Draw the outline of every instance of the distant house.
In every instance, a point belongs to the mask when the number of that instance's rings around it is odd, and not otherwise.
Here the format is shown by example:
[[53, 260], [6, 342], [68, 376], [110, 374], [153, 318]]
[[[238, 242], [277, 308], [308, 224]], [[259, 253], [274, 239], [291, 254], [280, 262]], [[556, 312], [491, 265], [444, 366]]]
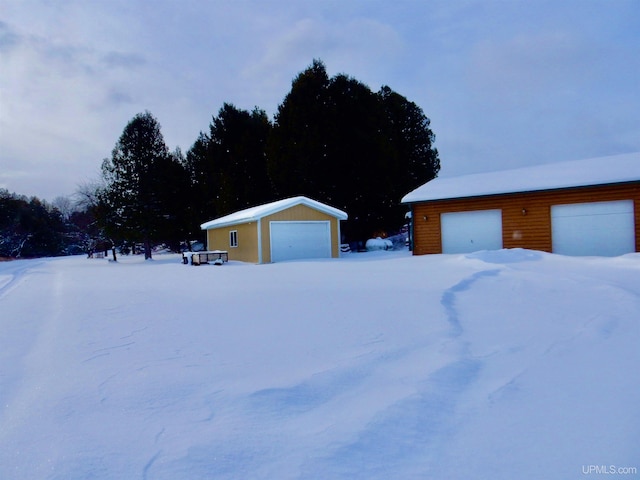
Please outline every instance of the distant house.
[[640, 251], [640, 153], [628, 154], [536, 166], [496, 172], [481, 173], [449, 178], [436, 178], [406, 195], [401, 201], [410, 206], [412, 214], [413, 253], [417, 255], [436, 253], [458, 253], [505, 248], [526, 248], [568, 255], [594, 255], [611, 256]]
[[346, 213], [330, 206], [303, 196], [298, 196], [243, 210], [202, 224], [201, 228], [207, 231], [207, 250], [225, 250], [229, 252], [229, 259], [255, 263], [266, 263], [297, 259], [338, 257], [340, 252], [340, 221], [348, 219]]

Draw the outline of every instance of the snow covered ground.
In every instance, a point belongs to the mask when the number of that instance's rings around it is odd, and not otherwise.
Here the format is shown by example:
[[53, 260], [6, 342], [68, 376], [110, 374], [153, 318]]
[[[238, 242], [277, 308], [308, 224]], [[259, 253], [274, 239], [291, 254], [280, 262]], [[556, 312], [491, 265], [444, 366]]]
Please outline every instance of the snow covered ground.
[[0, 263], [0, 479], [576, 479], [601, 475], [640, 479], [640, 254], [612, 258], [571, 258], [524, 250], [503, 250], [465, 255], [410, 256], [407, 252], [350, 253], [341, 259], [255, 266], [234, 262], [220, 266], [184, 266], [177, 255], [158, 256], [152, 261], [123, 256], [118, 263], [78, 257]]

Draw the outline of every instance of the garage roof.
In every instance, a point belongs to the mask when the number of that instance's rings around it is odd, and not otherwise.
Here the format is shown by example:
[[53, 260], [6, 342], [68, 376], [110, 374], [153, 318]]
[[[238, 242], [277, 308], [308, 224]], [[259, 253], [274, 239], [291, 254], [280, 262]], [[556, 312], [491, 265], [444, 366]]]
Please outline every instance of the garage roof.
[[500, 171], [472, 174], [454, 177], [437, 178], [419, 187], [402, 198], [402, 203], [493, 195], [511, 193], [568, 188], [640, 181], [640, 152], [635, 153], [540, 165]]
[[346, 220], [348, 217], [346, 213], [335, 208], [304, 196], [297, 196], [270, 203], [253, 207], [222, 217], [212, 220], [201, 225], [202, 230], [251, 222], [272, 214], [300, 204], [305, 205], [309, 207], [335, 217], [341, 220]]

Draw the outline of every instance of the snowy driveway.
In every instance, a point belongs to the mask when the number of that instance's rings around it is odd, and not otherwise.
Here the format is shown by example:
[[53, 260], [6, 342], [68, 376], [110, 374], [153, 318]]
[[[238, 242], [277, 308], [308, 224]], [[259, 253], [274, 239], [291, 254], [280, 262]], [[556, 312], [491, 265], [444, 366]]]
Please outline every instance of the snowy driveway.
[[105, 479], [264, 479], [583, 478], [586, 466], [603, 464], [640, 469], [640, 389], [637, 379], [640, 351], [640, 256], [577, 259], [520, 250], [412, 257], [404, 253], [352, 254], [343, 259], [254, 266], [232, 262], [221, 267], [181, 265], [179, 256], [160, 256], [150, 262], [124, 257], [118, 264], [80, 257], [0, 263], [0, 479]]

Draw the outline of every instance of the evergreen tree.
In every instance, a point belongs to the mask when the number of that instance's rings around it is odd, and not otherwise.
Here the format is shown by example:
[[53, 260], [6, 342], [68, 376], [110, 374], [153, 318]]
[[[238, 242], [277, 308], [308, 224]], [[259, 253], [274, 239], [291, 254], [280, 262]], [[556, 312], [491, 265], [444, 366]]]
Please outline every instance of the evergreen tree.
[[376, 97], [366, 85], [346, 75], [337, 75], [331, 79], [328, 90], [331, 101], [328, 115], [330, 128], [326, 135], [326, 142], [328, 146], [327, 163], [333, 173], [332, 191], [328, 198], [327, 203], [336, 202], [336, 205], [348, 212], [350, 219], [344, 226], [343, 231], [349, 238], [364, 239], [371, 236], [372, 232], [385, 227], [385, 215], [384, 200], [389, 194], [386, 160], [388, 156], [385, 140], [382, 134], [382, 113]]
[[323, 192], [325, 181], [317, 176], [326, 172], [328, 132], [331, 121], [328, 116], [330, 99], [328, 93], [329, 79], [324, 64], [318, 60], [314, 60], [311, 66], [301, 73], [293, 80], [291, 90], [279, 106], [274, 121], [274, 127], [270, 136], [267, 148], [269, 175], [273, 183], [276, 197], [282, 198], [297, 195], [306, 195], [321, 200], [328, 201]]
[[439, 169], [438, 152], [431, 147], [435, 137], [429, 127], [429, 120], [418, 106], [385, 86], [376, 95], [369, 87], [355, 79], [343, 74], [329, 78], [321, 61], [315, 59], [311, 65], [294, 79], [291, 90], [279, 106], [268, 146], [268, 164], [275, 191], [279, 197], [302, 194], [330, 204], [348, 212], [349, 218], [342, 231], [353, 240], [365, 239], [376, 231], [398, 229], [404, 221], [400, 199], [405, 193], [436, 176]]
[[225, 103], [210, 126], [210, 148], [213, 162], [219, 173], [219, 188], [216, 205], [217, 215], [223, 215], [265, 202], [270, 198], [270, 185], [267, 173], [265, 147], [271, 126], [265, 112], [256, 108], [253, 112], [238, 109], [233, 105]]
[[187, 172], [184, 166], [186, 160], [180, 149], [176, 149], [165, 157], [160, 158], [155, 168], [154, 179], [155, 188], [157, 192], [158, 211], [156, 240], [166, 243], [172, 251], [178, 251], [182, 240], [188, 240], [190, 235], [189, 214], [189, 196], [190, 184]]
[[195, 218], [200, 225], [205, 220], [225, 215], [238, 210], [269, 201], [273, 198], [267, 170], [265, 148], [271, 129], [271, 125], [264, 111], [256, 108], [251, 112], [239, 109], [226, 102], [211, 122], [208, 135], [201, 132], [198, 138], [186, 155], [185, 165], [191, 179], [192, 201], [197, 207], [198, 214]]
[[430, 120], [419, 106], [397, 93], [387, 86], [383, 86], [377, 95], [383, 109], [385, 126], [384, 135], [391, 144], [391, 165], [398, 179], [393, 183], [402, 188], [401, 195], [436, 177], [440, 169], [440, 163], [437, 150], [433, 146], [435, 136], [430, 128]]
[[110, 159], [105, 159], [102, 165], [102, 173], [105, 186], [99, 194], [101, 217], [109, 236], [132, 242], [142, 241], [144, 245], [145, 259], [150, 259], [152, 242], [161, 238], [171, 209], [170, 202], [178, 202], [177, 198], [170, 198], [166, 193], [167, 182], [176, 163], [169, 153], [160, 130], [160, 125], [149, 111], [137, 115], [128, 123], [114, 148]]
[[66, 239], [67, 228], [59, 211], [54, 207], [36, 197], [29, 198], [10, 193], [6, 190], [0, 188], [0, 257], [11, 257], [15, 258], [51, 256], [64, 255], [67, 244]]
[[430, 120], [419, 106], [397, 93], [387, 86], [383, 86], [377, 94], [383, 115], [382, 120], [381, 133], [386, 143], [384, 163], [385, 193], [381, 207], [383, 211], [388, 212], [389, 218], [402, 219], [406, 208], [399, 203], [399, 199], [410, 191], [436, 177], [440, 169], [440, 162], [437, 149], [433, 147], [435, 136], [430, 128]]
[[208, 220], [217, 217], [216, 205], [220, 181], [220, 173], [216, 169], [212, 156], [210, 146], [210, 139], [205, 133], [200, 132], [199, 136], [187, 153], [185, 159], [185, 168], [189, 177], [190, 187], [187, 202], [191, 208], [188, 212], [190, 217], [188, 221], [192, 234], [199, 230], [199, 225]]

